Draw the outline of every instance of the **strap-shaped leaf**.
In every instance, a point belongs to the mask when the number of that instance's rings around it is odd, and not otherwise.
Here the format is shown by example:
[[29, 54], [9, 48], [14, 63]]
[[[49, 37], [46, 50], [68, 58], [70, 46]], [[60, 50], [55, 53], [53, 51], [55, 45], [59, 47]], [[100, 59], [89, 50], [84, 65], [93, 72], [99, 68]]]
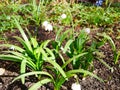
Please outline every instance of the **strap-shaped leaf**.
[[71, 44], [73, 41], [74, 40], [69, 40], [66, 44], [63, 50], [63, 53], [66, 53], [68, 49], [69, 49]]
[[[67, 80], [63, 79], [65, 78], [61, 76], [57, 81], [56, 80], [55, 87], [58, 89], [56, 90], [60, 90], [61, 85], [63, 85], [63, 83]], [[67, 78], [69, 78], [75, 76], [77, 74], [67, 74], [66, 72]]]
[[32, 52], [32, 50], [30, 48], [31, 45], [27, 44], [28, 43], [21, 38], [16, 36], [14, 36], [23, 46], [26, 50], [27, 51]]
[[41, 48], [42, 58], [44, 60], [50, 60], [50, 58], [48, 58], [48, 54], [42, 49]]
[[35, 70], [36, 66], [32, 60], [31, 58], [27, 57], [24, 55], [18, 52], [12, 51], [3, 51], [7, 53], [14, 54], [12, 55], [0, 55], [0, 59], [12, 61], [18, 62], [22, 62], [23, 59], [26, 59], [27, 60], [27, 64], [30, 68]]
[[47, 52], [49, 57], [51, 60], [55, 60], [55, 57], [52, 51], [53, 50], [48, 49], [50, 48], [45, 48], [46, 52]]
[[24, 31], [14, 16], [14, 19], [15, 23], [21, 34], [26, 43], [26, 44], [31, 52], [32, 52], [32, 48], [28, 38], [27, 37]]
[[28, 41], [28, 39], [24, 31], [14, 16], [14, 20], [16, 25], [20, 32], [22, 36], [25, 41]]
[[72, 74], [81, 73], [92, 76], [93, 77], [101, 81], [102, 82], [104, 81], [96, 75], [86, 70], [81, 69], [77, 69], [75, 70], [71, 70], [66, 73], [68, 74]]
[[38, 88], [45, 84], [46, 84], [52, 81], [51, 79], [47, 78], [46, 79], [40, 80], [40, 81], [36, 83], [27, 90], [38, 90]]
[[24, 52], [25, 50], [18, 46], [10, 44], [1, 44], [0, 47], [6, 47], [11, 48], [9, 47], [14, 47], [14, 49], [20, 52]]
[[103, 59], [97, 58], [95, 59], [97, 59], [109, 69], [111, 70], [112, 73], [114, 70], [114, 69], [107, 64]]
[[31, 42], [34, 48], [37, 48], [38, 44], [37, 40], [35, 38], [31, 38]]
[[64, 71], [61, 66], [54, 61], [52, 60], [47, 59], [46, 62], [48, 62], [54, 66], [55, 69], [56, 67], [56, 71], [57, 69], [66, 80], [68, 79]]
[[0, 55], [0, 59], [12, 61], [19, 62], [23, 61], [22, 60], [22, 58], [18, 57], [19, 56], [9, 55]]
[[17, 56], [21, 58], [25, 58], [25, 55], [21, 53], [14, 51], [1, 51], [7, 54], [9, 54]]
[[61, 35], [59, 40], [61, 44], [63, 42], [68, 35], [68, 33], [71, 31], [69, 30], [66, 31]]
[[45, 75], [49, 77], [53, 80], [52, 74], [51, 76], [49, 73], [42, 71], [31, 71], [33, 72], [29, 72], [21, 75], [15, 78], [12, 82], [16, 81], [17, 80], [22, 78], [23, 77], [27, 77], [33, 75]]
[[41, 52], [45, 53], [44, 49], [46, 48], [48, 44], [51, 40], [46, 40], [46, 41], [41, 43], [41, 44], [38, 48], [34, 50], [34, 54], [39, 58], [41, 53], [43, 53]]
[[[21, 64], [20, 73], [23, 74], [26, 72], [26, 60], [24, 60], [26, 59], [22, 60]], [[23, 85], [25, 82], [25, 77], [23, 77], [21, 79]]]
[[106, 38], [108, 40], [112, 47], [113, 51], [116, 51], [116, 47], [114, 42], [110, 36], [109, 36], [105, 33], [103, 33], [104, 38]]
[[61, 67], [64, 68], [70, 63], [77, 58], [78, 58], [87, 54], [87, 52], [83, 53], [77, 55], [70, 59], [66, 61], [64, 65]]
[[118, 51], [117, 54], [115, 61], [115, 64], [117, 64], [120, 56], [120, 51]]
[[45, 48], [49, 45], [47, 44], [52, 40], [48, 40], [44, 41], [41, 45], [43, 48]]

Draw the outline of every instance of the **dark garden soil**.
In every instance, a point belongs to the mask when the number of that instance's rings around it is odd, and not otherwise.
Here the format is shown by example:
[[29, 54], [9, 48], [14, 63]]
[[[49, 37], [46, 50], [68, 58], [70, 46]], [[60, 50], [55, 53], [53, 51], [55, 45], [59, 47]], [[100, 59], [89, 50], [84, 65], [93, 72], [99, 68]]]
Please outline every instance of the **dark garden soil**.
[[[96, 60], [94, 62], [95, 69], [94, 72], [96, 74], [104, 80], [106, 81], [104, 83], [99, 81], [94, 78], [90, 77], [86, 77], [85, 79], [79, 79], [80, 85], [81, 83], [82, 90], [120, 90], [120, 61], [116, 64], [114, 64], [113, 59], [113, 53], [111, 49], [111, 47], [109, 43], [106, 43], [105, 45], [100, 48], [101, 52], [104, 52], [105, 58], [103, 60], [112, 67], [113, 67], [114, 71], [113, 72], [103, 65], [103, 64]], [[28, 90], [28, 86], [29, 87], [36, 82], [36, 79], [33, 77], [31, 77], [27, 79], [25, 84], [23, 85], [22, 86], [21, 81], [15, 81], [13, 84], [12, 81], [15, 77], [19, 75], [19, 71], [20, 65], [17, 63], [6, 61], [2, 61], [1, 59], [0, 64], [0, 68], [4, 68], [5, 69], [5, 73], [1, 76], [0, 77], [0, 90]], [[120, 31], [120, 24], [116, 24], [112, 26], [111, 27], [113, 31], [113, 32], [108, 31], [110, 30], [105, 30], [104, 28], [100, 28], [92, 31], [91, 29], [91, 37], [92, 35], [93, 39], [97, 32], [104, 32], [104, 31], [111, 36], [115, 43], [117, 47], [117, 49], [120, 49], [120, 40], [115, 38], [119, 35], [120, 35], [120, 32], [116, 31], [119, 29]], [[18, 45], [20, 45], [17, 40], [14, 39], [13, 36], [20, 36], [20, 32], [19, 34], [18, 30], [14, 30], [16, 31], [8, 31], [0, 34], [2, 36], [6, 38], [6, 42], [4, 40], [0, 40], [0, 44], [6, 43], [10, 43]], [[41, 29], [37, 32], [38, 40], [39, 41], [50, 39], [54, 39], [55, 37], [55, 32], [47, 32]], [[75, 82], [74, 78], [70, 78], [61, 88], [61, 90], [71, 90], [71, 84]], [[53, 86], [50, 82], [49, 84], [43, 86], [38, 90], [53, 90]], [[6, 48], [0, 48], [0, 54], [2, 50]], [[34, 30], [34, 28], [30, 29], [33, 30]], [[34, 31], [33, 32], [34, 34]]]

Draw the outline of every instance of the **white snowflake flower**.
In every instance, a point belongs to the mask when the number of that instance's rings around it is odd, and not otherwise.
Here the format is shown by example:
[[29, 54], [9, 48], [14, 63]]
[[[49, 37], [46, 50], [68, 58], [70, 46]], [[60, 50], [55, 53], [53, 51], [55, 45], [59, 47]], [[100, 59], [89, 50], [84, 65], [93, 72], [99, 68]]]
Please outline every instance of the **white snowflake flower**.
[[52, 31], [53, 30], [53, 26], [47, 21], [44, 21], [42, 24], [42, 25], [46, 32], [47, 31]]
[[43, 27], [45, 27], [50, 23], [48, 21], [44, 21], [42, 24]]
[[84, 78], [86, 77], [82, 78], [83, 82], [86, 78]]
[[84, 29], [87, 34], [91, 33], [90, 32], [90, 28], [86, 28]]
[[63, 19], [64, 19], [68, 16], [66, 14], [62, 14], [61, 17]]
[[53, 26], [51, 24], [47, 24], [47, 26], [45, 26], [45, 31], [52, 31], [53, 30]]
[[13, 50], [15, 50], [15, 48], [16, 47], [12, 46], [8, 49]]
[[0, 75], [3, 75], [5, 73], [5, 69], [4, 68], [0, 68]]
[[81, 90], [81, 85], [78, 83], [73, 83], [71, 87], [72, 90]]

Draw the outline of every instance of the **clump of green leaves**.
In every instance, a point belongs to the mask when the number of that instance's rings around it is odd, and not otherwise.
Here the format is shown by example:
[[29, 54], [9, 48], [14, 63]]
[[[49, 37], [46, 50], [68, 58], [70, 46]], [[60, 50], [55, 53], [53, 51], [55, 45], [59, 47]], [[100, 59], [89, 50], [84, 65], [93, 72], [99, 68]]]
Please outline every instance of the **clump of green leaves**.
[[[20, 47], [15, 45], [10, 44], [6, 44], [0, 45], [0, 47], [9, 47], [10, 49], [11, 45], [13, 49], [13, 47], [15, 48], [11, 51], [12, 50], [6, 51], [2, 51], [5, 53], [0, 55], [0, 59], [13, 61], [16, 62], [20, 62], [21, 64], [21, 66], [20, 71], [21, 75], [15, 78], [13, 81], [20, 79], [21, 79], [23, 84], [25, 83], [25, 77], [28, 76], [35, 75], [37, 76], [39, 81], [36, 83], [31, 87], [30, 86], [30, 90], [33, 90], [34, 87], [38, 88], [39, 87], [44, 84], [49, 83], [47, 82], [52, 82], [54, 86], [55, 90], [60, 90], [62, 84], [71, 77], [72, 77], [78, 73], [81, 73], [92, 76], [102, 81], [100, 78], [90, 72], [86, 70], [82, 69], [66, 70], [67, 65], [71, 63], [73, 60], [84, 55], [88, 53], [84, 52], [74, 56], [66, 61], [64, 59], [62, 55], [57, 48], [55, 48], [51, 49], [47, 47], [47, 46], [50, 41], [51, 40], [47, 40], [39, 44], [36, 39], [37, 38], [32, 37], [28, 31], [29, 39], [27, 36], [24, 31], [21, 27], [16, 19], [17, 18], [14, 18], [16, 26], [17, 26], [23, 38], [15, 36], [16, 39], [22, 44], [23, 48]], [[64, 62], [62, 66], [59, 65], [56, 61], [56, 57], [54, 53], [54, 51], [58, 51], [58, 55], [60, 55]], [[51, 70], [56, 77], [52, 76], [49, 72], [46, 72], [42, 69]], [[30, 67], [29, 68], [31, 72], [27, 72], [26, 69], [26, 67]], [[62, 42], [65, 38], [63, 37], [62, 36], [61, 43], [59, 43], [60, 47]], [[44, 63], [48, 63], [51, 65], [44, 66]], [[67, 49], [68, 43], [65, 50]]]

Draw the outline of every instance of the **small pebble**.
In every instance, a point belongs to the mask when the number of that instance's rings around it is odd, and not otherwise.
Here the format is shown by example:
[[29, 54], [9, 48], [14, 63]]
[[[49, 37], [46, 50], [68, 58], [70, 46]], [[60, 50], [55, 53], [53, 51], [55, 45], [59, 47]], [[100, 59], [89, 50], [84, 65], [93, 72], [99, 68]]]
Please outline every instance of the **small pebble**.
[[5, 73], [5, 69], [4, 68], [0, 68], [0, 75], [3, 75]]

